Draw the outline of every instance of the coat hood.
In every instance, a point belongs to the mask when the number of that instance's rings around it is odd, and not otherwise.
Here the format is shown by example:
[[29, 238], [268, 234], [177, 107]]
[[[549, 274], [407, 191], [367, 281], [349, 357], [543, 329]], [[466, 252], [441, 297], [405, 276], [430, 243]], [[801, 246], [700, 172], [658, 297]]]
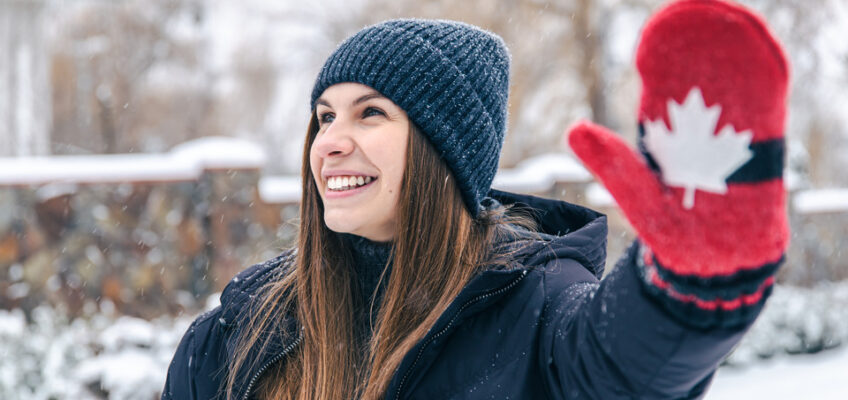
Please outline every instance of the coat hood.
[[520, 252], [524, 256], [521, 263], [527, 266], [542, 265], [553, 259], [562, 258], [570, 258], [579, 262], [599, 279], [603, 275], [606, 259], [607, 231], [607, 219], [605, 215], [593, 210], [567, 202], [511, 193], [492, 189], [489, 194], [489, 198], [505, 206], [512, 206], [513, 210], [520, 210], [532, 216], [538, 227], [538, 231], [534, 233], [542, 240]]

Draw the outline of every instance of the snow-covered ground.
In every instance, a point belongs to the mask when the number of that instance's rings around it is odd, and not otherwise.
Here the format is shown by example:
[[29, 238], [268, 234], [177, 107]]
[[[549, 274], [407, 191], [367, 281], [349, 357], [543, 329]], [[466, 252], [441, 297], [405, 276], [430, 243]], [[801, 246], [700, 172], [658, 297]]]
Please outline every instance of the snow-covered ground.
[[842, 346], [841, 348], [810, 354], [779, 357], [773, 360], [764, 361], [743, 367], [724, 367], [719, 370], [705, 400], [767, 399], [772, 400], [792, 399], [843, 400], [848, 398], [848, 347]]
[[[56, 399], [93, 400], [99, 399], [148, 400], [157, 397], [164, 384], [168, 365], [178, 343], [194, 316], [186, 315], [176, 318], [164, 317], [149, 321], [116, 315], [101, 304], [99, 312], [92, 303], [91, 317], [68, 321], [60, 311], [46, 307], [36, 308], [29, 323], [20, 310], [0, 310], [0, 400]], [[737, 399], [848, 399], [848, 296], [848, 283], [835, 283], [812, 288], [778, 287], [761, 316], [717, 375], [705, 399], [712, 400]], [[219, 302], [216, 294], [207, 299], [205, 309], [214, 308]], [[795, 352], [809, 352], [820, 348], [828, 349], [812, 354], [788, 355]]]

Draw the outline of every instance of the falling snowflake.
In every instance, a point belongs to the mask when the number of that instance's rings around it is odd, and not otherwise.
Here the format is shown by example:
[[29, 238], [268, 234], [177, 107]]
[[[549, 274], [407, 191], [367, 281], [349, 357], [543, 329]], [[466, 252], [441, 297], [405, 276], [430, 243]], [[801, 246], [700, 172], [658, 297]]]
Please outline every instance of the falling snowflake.
[[684, 188], [683, 206], [687, 209], [694, 207], [695, 189], [722, 194], [727, 192], [726, 179], [749, 160], [753, 155], [749, 147], [752, 137], [750, 129], [738, 133], [730, 124], [723, 126], [718, 135], [714, 134], [721, 112], [720, 104], [706, 107], [700, 88], [693, 87], [681, 105], [672, 100], [668, 100], [668, 112], [671, 128], [670, 133], [661, 118], [654, 121], [647, 121], [645, 125], [646, 133], [644, 140], [645, 145], [662, 170], [662, 179], [667, 185]]

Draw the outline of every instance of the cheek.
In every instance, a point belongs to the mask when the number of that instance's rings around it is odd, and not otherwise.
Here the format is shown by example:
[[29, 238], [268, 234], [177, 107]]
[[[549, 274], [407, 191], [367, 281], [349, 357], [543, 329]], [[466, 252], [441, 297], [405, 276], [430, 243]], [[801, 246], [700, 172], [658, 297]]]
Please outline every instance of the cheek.
[[311, 151], [309, 155], [310, 170], [316, 185], [321, 186], [320, 184], [321, 180], [320, 179], [321, 161], [320, 157], [315, 156], [314, 151]]
[[316, 147], [315, 144], [316, 144], [313, 140], [313, 142], [310, 146], [308, 155], [310, 162], [310, 166], [313, 171], [318, 167], [319, 167], [318, 162], [319, 164], [320, 159], [317, 155]]
[[394, 197], [399, 197], [401, 187], [406, 166], [406, 150], [405, 146], [400, 146], [404, 143], [399, 143], [397, 147], [393, 147], [402, 149], [401, 151], [397, 151], [386, 155], [392, 166], [391, 173], [391, 190]]

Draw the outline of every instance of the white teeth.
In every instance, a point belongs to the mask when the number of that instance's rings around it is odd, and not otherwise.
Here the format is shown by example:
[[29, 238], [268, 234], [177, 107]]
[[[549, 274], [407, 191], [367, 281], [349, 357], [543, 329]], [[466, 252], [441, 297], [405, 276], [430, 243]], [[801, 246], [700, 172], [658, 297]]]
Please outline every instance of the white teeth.
[[337, 176], [335, 177], [331, 177], [327, 179], [327, 187], [332, 190], [336, 190], [339, 191], [352, 189], [369, 183], [373, 180], [370, 176], [345, 176], [343, 177]]

